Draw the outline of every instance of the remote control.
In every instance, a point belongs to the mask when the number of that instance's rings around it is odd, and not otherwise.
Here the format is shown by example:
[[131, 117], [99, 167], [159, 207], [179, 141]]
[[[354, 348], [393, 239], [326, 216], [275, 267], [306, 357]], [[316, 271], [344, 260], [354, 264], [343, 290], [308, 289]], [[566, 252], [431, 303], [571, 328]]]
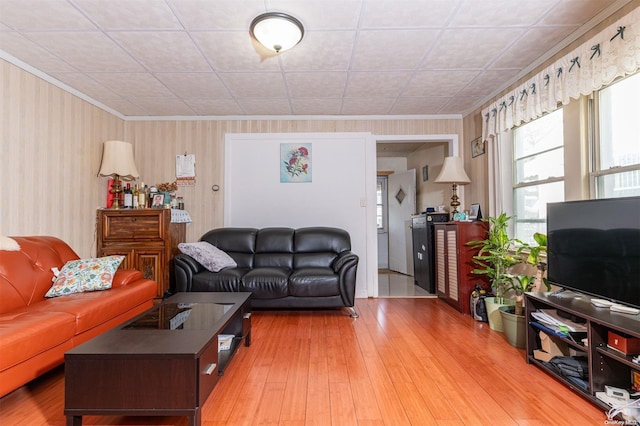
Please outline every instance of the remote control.
[[640, 314], [640, 309], [638, 309], [622, 305], [615, 304], [611, 306], [610, 307], [610, 311], [624, 313], [629, 314], [636, 315]]

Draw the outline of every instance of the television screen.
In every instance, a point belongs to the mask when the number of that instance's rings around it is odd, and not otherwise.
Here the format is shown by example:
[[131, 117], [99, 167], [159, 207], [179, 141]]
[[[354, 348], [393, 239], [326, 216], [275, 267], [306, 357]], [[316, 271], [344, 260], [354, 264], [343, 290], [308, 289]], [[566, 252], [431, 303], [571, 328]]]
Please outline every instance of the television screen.
[[563, 288], [577, 291], [601, 298], [640, 308], [640, 197], [620, 198], [549, 203], [547, 206], [548, 266], [547, 276], [550, 283]]

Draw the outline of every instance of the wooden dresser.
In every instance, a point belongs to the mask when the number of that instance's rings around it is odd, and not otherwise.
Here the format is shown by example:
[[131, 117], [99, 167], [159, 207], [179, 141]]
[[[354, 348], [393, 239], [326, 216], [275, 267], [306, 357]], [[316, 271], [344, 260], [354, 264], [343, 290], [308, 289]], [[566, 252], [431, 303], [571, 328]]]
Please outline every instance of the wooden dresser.
[[477, 266], [473, 261], [473, 256], [477, 254], [479, 248], [468, 246], [467, 242], [477, 240], [483, 240], [487, 237], [488, 223], [477, 221], [475, 222], [451, 222], [434, 224], [435, 232], [435, 249], [436, 287], [437, 295], [458, 310], [466, 314], [470, 314], [470, 294], [476, 283], [481, 284], [486, 290], [490, 287], [486, 276], [471, 273]]
[[157, 297], [162, 297], [169, 288], [169, 263], [172, 257], [179, 253], [177, 245], [185, 241], [186, 229], [186, 223], [171, 223], [171, 209], [97, 209], [97, 256], [120, 255], [126, 256], [119, 268], [140, 270], [144, 277], [158, 282]]

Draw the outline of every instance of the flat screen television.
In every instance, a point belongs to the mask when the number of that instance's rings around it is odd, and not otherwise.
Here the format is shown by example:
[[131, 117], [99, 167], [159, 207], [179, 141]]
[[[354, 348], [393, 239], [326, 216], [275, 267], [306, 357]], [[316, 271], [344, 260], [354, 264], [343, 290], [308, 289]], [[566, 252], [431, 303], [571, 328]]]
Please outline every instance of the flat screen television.
[[547, 234], [548, 238], [547, 261], [548, 268], [547, 276], [550, 283], [560, 287], [631, 306], [640, 308], [640, 197], [619, 198], [548, 203], [547, 208]]

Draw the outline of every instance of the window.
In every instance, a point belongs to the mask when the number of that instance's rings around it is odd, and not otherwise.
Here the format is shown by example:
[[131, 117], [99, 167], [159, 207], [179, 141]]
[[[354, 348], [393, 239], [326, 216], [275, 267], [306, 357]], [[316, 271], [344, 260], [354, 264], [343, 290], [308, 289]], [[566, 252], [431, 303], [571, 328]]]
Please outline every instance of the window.
[[377, 224], [377, 228], [379, 233], [387, 232], [388, 215], [387, 212], [387, 177], [377, 177], [377, 204], [376, 208]]
[[518, 127], [514, 130], [514, 170], [513, 199], [514, 233], [516, 238], [528, 243], [534, 243], [533, 234], [537, 232], [546, 233], [546, 205], [550, 202], [564, 201], [564, 161], [563, 126], [563, 112], [561, 108], [540, 118]]
[[594, 98], [594, 105], [592, 118], [594, 125], [592, 149], [592, 165], [591, 182], [595, 198], [610, 198], [640, 195], [640, 73], [622, 80], [598, 92]]

